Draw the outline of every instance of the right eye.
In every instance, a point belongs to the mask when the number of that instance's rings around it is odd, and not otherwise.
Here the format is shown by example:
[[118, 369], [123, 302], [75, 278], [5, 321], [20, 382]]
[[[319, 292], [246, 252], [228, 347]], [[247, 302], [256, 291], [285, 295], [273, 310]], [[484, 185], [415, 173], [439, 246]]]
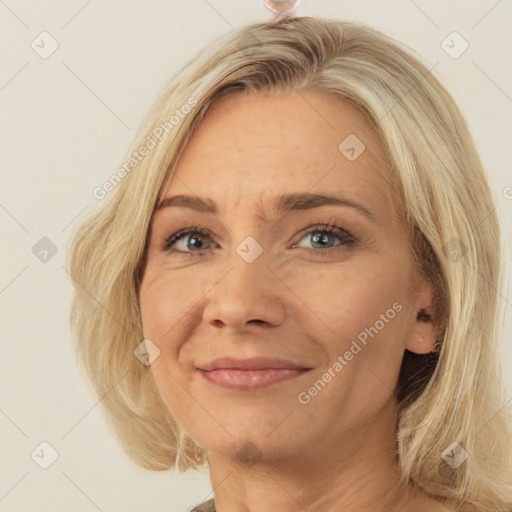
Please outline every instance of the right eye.
[[[202, 240], [210, 238], [210, 232], [205, 228], [198, 226], [193, 226], [191, 227], [185, 228], [178, 231], [169, 236], [166, 240], [163, 249], [174, 255], [183, 255], [187, 254], [192, 256], [195, 253], [201, 253], [210, 247], [204, 247], [204, 243]], [[181, 249], [176, 249], [175, 246], [181, 243], [182, 245]], [[199, 250], [189, 250], [194, 247]]]

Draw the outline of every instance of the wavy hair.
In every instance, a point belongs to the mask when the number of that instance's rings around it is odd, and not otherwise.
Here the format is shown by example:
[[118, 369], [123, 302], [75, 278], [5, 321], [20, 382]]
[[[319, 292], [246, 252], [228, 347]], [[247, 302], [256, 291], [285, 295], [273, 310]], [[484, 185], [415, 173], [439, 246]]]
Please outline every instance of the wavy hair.
[[[412, 50], [379, 31], [363, 24], [310, 17], [277, 17], [269, 21], [238, 28], [221, 37], [187, 63], [167, 85], [145, 119], [121, 167], [102, 188], [105, 197], [74, 232], [68, 246], [68, 268], [74, 287], [70, 318], [77, 364], [126, 453], [141, 467], [153, 470], [207, 468], [206, 453], [177, 424], [161, 397], [149, 367], [141, 363], [133, 354], [143, 338], [138, 296], [153, 213], [168, 185], [179, 157], [193, 131], [213, 103], [232, 94], [326, 91], [356, 106], [380, 139], [390, 164], [388, 179], [393, 183], [395, 209], [408, 225], [411, 254], [418, 269], [435, 286], [435, 322], [442, 327], [435, 352], [421, 359], [405, 352], [396, 393], [399, 410], [396, 453], [403, 481], [441, 500], [452, 500], [459, 510], [504, 511], [512, 506], [512, 440], [510, 410], [504, 407], [505, 392], [500, 372], [499, 347], [500, 294], [503, 290], [503, 253], [500, 228], [486, 174], [463, 116], [448, 91]], [[455, 441], [469, 454], [467, 460], [455, 469], [446, 463], [441, 454]]]

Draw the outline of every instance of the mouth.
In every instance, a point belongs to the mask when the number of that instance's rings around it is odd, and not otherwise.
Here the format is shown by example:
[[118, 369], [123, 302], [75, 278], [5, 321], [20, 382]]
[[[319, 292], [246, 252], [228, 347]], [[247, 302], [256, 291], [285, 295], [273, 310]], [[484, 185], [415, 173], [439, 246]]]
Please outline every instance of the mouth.
[[239, 390], [254, 390], [263, 388], [280, 382], [298, 377], [310, 371], [312, 369], [272, 369], [250, 370], [244, 370], [228, 368], [223, 369], [209, 370], [209, 371], [198, 369], [201, 375], [208, 381], [213, 384], [223, 387]]

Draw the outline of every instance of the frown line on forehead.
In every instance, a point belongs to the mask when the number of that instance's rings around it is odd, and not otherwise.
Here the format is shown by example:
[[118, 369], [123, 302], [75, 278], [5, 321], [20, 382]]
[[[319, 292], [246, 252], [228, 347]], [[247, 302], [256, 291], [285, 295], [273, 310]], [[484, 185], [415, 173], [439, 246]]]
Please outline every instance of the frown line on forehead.
[[[278, 213], [284, 213], [295, 210], [302, 210], [316, 208], [327, 205], [332, 205], [349, 207], [358, 211], [371, 221], [377, 223], [377, 218], [371, 209], [344, 197], [330, 195], [306, 193], [293, 193], [291, 194], [285, 194], [274, 197], [270, 208]], [[217, 214], [218, 210], [217, 206], [213, 200], [197, 196], [187, 195], [178, 195], [164, 198], [158, 206], [157, 210], [169, 207], [185, 207], [196, 211], [208, 213]], [[269, 210], [260, 204], [258, 211], [265, 218], [265, 212]]]

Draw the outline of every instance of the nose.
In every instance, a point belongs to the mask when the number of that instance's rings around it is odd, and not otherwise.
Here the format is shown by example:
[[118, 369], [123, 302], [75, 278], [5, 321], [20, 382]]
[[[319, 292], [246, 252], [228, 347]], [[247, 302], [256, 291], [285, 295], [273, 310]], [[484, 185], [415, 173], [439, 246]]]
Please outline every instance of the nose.
[[285, 316], [285, 306], [283, 302], [283, 297], [286, 293], [287, 288], [269, 268], [264, 253], [249, 264], [234, 250], [232, 255], [229, 259], [227, 270], [216, 284], [206, 296], [207, 301], [203, 311], [203, 320], [215, 328], [228, 327], [239, 331], [246, 329], [262, 328], [281, 325]]

